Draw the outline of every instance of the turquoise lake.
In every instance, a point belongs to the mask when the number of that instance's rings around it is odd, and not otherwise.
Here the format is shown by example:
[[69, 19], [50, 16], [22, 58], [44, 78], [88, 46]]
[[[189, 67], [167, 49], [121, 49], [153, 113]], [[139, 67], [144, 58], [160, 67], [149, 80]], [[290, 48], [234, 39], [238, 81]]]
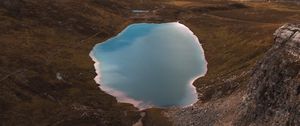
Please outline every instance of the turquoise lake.
[[90, 55], [95, 62], [96, 73], [98, 74], [95, 80], [100, 86], [101, 90], [115, 97], [120, 102], [133, 104], [136, 107], [140, 109], [174, 107], [172, 106], [183, 107], [191, 105], [198, 100], [196, 89], [192, 84], [194, 80], [202, 76], [204, 76], [207, 70], [207, 64], [202, 47], [196, 36], [184, 25], [177, 22], [170, 23], [163, 23], [159, 24], [145, 23], [139, 23], [130, 25], [116, 36], [94, 46], [93, 50], [91, 51]]

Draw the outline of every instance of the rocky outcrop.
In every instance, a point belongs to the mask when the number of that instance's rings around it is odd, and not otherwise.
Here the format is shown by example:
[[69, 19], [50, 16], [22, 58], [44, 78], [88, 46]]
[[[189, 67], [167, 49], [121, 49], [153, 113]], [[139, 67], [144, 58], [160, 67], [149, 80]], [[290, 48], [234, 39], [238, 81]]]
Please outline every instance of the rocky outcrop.
[[282, 125], [288, 125], [293, 126], [300, 125], [300, 72], [299, 74], [300, 66], [300, 25], [286, 24], [278, 29], [274, 34], [275, 38], [275, 42], [274, 45], [266, 54], [253, 70], [250, 81], [248, 87], [248, 92], [240, 109], [239, 116], [240, 118], [236, 121], [236, 125]]

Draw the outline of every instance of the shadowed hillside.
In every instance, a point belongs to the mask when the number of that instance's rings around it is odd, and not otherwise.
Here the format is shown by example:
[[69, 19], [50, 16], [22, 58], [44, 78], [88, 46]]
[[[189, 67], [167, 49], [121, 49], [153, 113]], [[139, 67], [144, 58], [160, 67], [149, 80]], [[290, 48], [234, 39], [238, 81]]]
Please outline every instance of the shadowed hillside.
[[[0, 99], [1, 125], [64, 125], [130, 125], [137, 121], [139, 117], [137, 110], [130, 105], [118, 104], [114, 98], [99, 90], [93, 79], [95, 75], [92, 61], [88, 55], [93, 45], [117, 33], [120, 29], [125, 21], [123, 17], [125, 13], [122, 3], [118, 3], [110, 2], [115, 6], [108, 6], [100, 2], [85, 0], [78, 1], [68, 0], [47, 1], [41, 0], [3, 0], [0, 5], [0, 41], [1, 45], [0, 68], [0, 72], [1, 94]], [[91, 36], [96, 38], [97, 39], [90, 38]]]

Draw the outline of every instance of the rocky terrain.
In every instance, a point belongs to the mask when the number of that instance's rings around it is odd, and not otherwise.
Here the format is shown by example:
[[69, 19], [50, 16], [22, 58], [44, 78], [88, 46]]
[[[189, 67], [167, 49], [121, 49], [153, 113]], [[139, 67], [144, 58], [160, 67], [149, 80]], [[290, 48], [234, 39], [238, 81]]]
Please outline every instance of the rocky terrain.
[[288, 125], [293, 126], [300, 125], [300, 79], [300, 25], [286, 24], [277, 30], [274, 34], [275, 38], [275, 42], [273, 46], [266, 54], [253, 70], [251, 74], [251, 78], [249, 83], [247, 96], [245, 96], [245, 100], [238, 110], [240, 118], [236, 124], [239, 125]]
[[[97, 125], [112, 126], [129, 126], [142, 124], [146, 126], [193, 125], [297, 125], [299, 118], [299, 34], [299, 25], [285, 25], [275, 33], [275, 44], [272, 35], [275, 30], [288, 22], [295, 23], [300, 22], [300, 8], [298, 4], [265, 2], [244, 2], [197, 0], [166, 0], [162, 1], [146, 0], [75, 0], [0, 0], [0, 125], [7, 126], [35, 126], [69, 126], [93, 126]], [[208, 62], [208, 72], [206, 76], [195, 81], [200, 100], [195, 105], [183, 109], [179, 108], [163, 109], [150, 109], [140, 112], [130, 104], [117, 103], [116, 99], [100, 90], [94, 81], [95, 73], [93, 62], [88, 55], [94, 45], [116, 35], [129, 24], [140, 22], [169, 22], [171, 21], [179, 21], [187, 26], [198, 36], [205, 51], [205, 55]], [[139, 15], [132, 13], [132, 9], [140, 9], [149, 10], [149, 12]]]

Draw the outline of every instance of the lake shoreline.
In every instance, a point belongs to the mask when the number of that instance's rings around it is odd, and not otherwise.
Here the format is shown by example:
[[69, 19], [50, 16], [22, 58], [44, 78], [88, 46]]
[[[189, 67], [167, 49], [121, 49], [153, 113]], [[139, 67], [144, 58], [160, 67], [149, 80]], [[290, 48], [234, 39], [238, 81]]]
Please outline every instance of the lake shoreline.
[[[100, 65], [100, 59], [97, 59], [94, 55], [95, 52], [92, 51], [96, 50], [96, 47], [101, 47], [104, 43], [107, 44], [106, 42], [112, 41], [118, 37], [118, 36], [122, 36], [126, 30], [131, 28], [129, 27], [132, 27], [140, 25], [147, 25], [147, 23], [139, 23], [135, 24], [132, 24], [127, 27], [121, 32], [117, 34], [118, 35], [105, 41], [100, 43], [96, 44], [93, 49], [89, 54], [92, 59], [95, 63], [94, 66], [96, 70], [97, 76], [96, 75], [95, 80], [99, 85], [100, 89], [101, 89], [105, 92], [114, 96], [117, 98], [118, 102], [123, 103], [130, 103], [134, 105], [135, 107], [139, 108], [140, 111], [149, 108], [153, 108], [151, 107], [152, 105], [151, 104], [143, 103], [140, 101], [135, 100], [128, 97], [125, 92], [115, 90], [107, 86], [103, 85], [103, 82], [101, 82]], [[162, 24], [174, 25], [174, 27], [179, 27], [186, 33], [191, 35], [192, 36], [192, 40], [197, 43], [198, 49], [200, 49], [200, 53], [202, 58], [203, 56], [204, 64], [202, 65], [207, 66], [207, 62], [205, 59], [204, 52], [200, 42], [196, 35], [185, 26], [182, 24], [178, 22], [168, 22], [166, 23], [149, 23], [152, 25], [164, 25]], [[205, 66], [204, 69], [201, 74], [191, 78], [188, 85], [189, 85], [189, 88], [191, 88], [193, 92], [190, 94], [197, 94], [196, 87], [194, 87], [193, 82], [197, 79], [204, 76], [207, 71], [207, 69]], [[193, 104], [188, 104], [181, 107], [187, 107], [192, 105]], [[156, 106], [156, 108], [163, 108], [167, 109], [167, 107], [162, 107]], [[196, 101], [192, 102], [195, 103]]]

